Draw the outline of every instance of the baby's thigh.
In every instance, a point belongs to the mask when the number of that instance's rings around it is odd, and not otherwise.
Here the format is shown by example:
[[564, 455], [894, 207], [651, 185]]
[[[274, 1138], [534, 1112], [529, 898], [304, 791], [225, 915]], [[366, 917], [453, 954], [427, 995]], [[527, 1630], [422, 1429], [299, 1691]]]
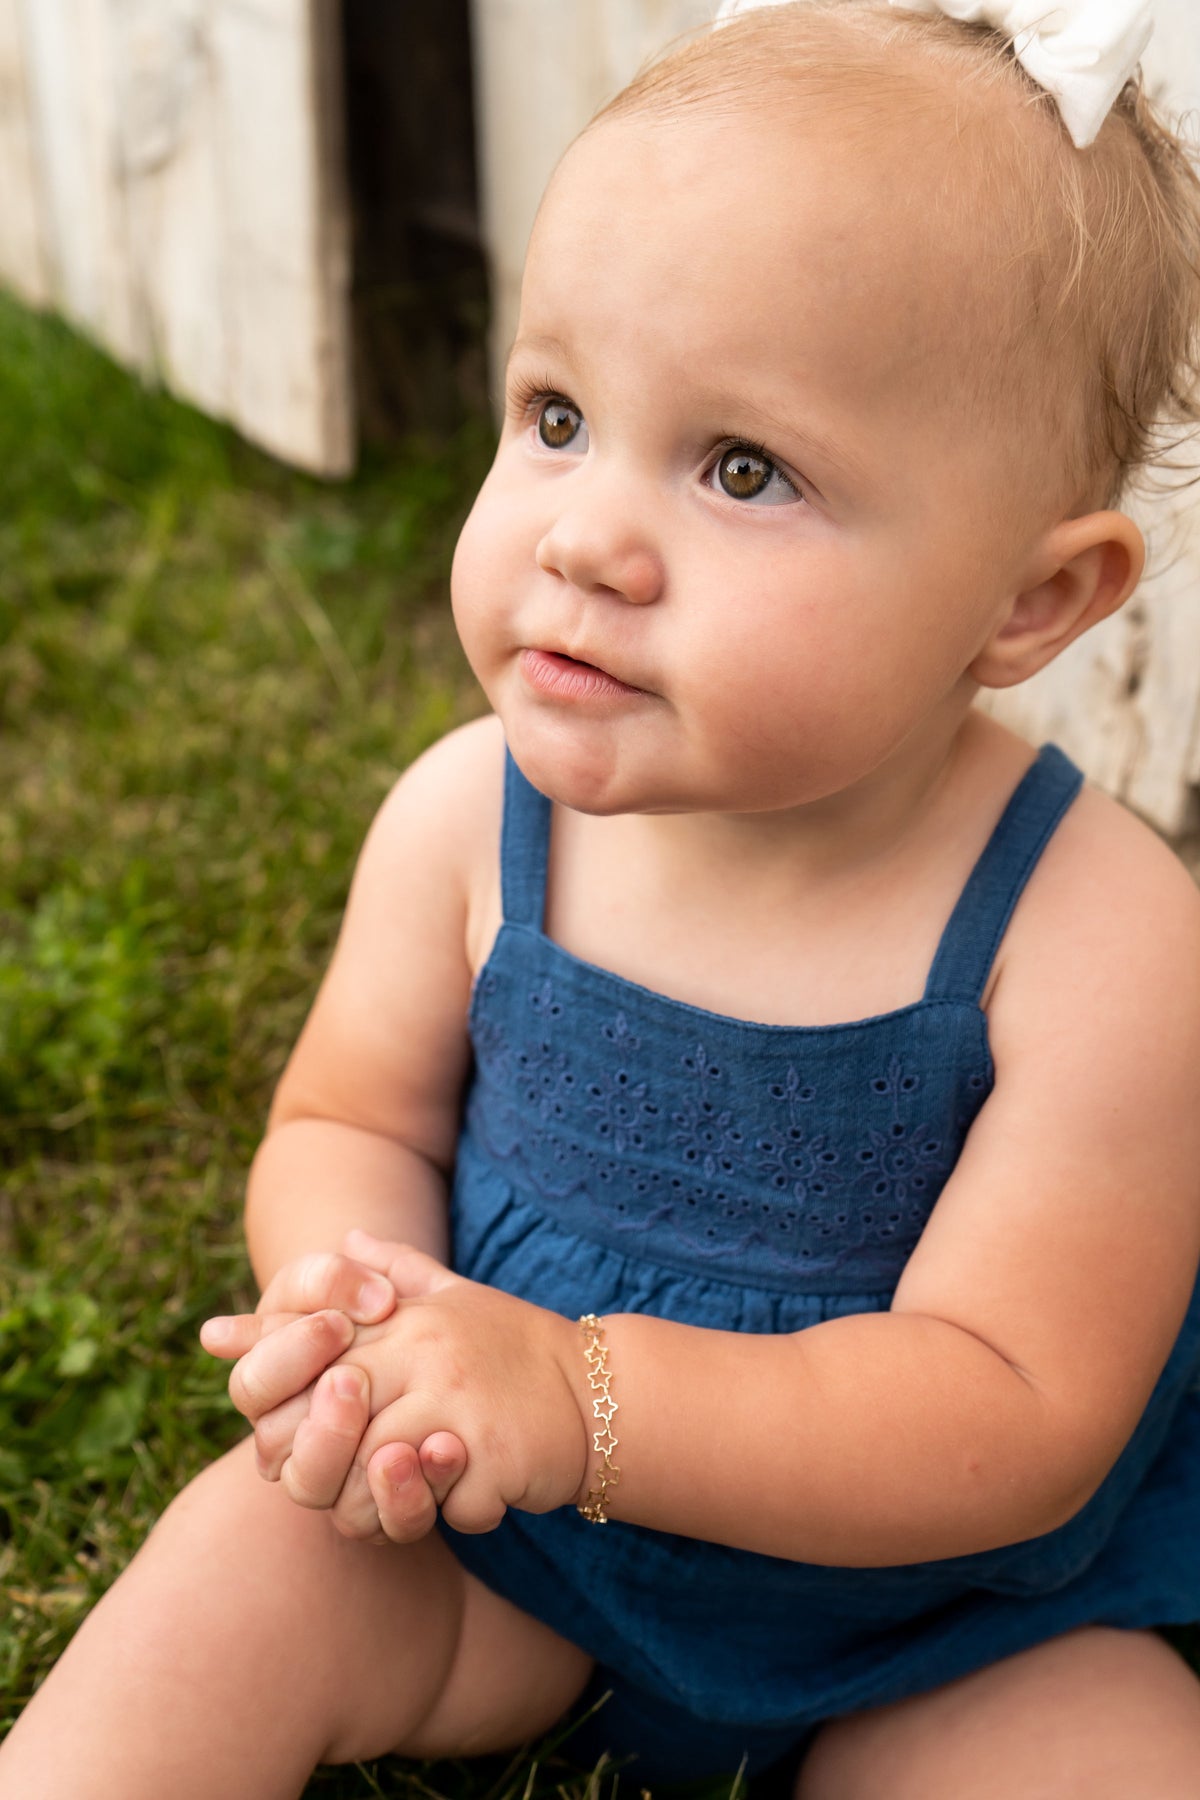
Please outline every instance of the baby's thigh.
[[1128, 1800], [1135, 1794], [1159, 1800], [1192, 1800], [1200, 1790], [1200, 1684], [1181, 1658], [1152, 1634], [1089, 1628], [1055, 1639], [931, 1693], [833, 1723], [818, 1736], [797, 1781], [796, 1800]]

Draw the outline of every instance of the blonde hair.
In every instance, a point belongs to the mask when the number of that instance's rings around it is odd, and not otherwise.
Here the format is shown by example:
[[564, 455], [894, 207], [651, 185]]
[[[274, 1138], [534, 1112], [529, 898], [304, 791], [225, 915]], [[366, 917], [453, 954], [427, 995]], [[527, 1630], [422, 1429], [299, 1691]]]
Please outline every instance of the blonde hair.
[[1036, 407], [1037, 418], [1053, 408], [1053, 430], [1074, 504], [1112, 504], [1134, 477], [1149, 469], [1178, 469], [1177, 451], [1200, 421], [1200, 176], [1187, 146], [1152, 106], [1138, 78], [1128, 83], [1092, 147], [1075, 149], [1050, 98], [1026, 76], [1001, 34], [946, 18], [896, 10], [884, 0], [805, 0], [800, 4], [764, 8], [675, 48], [642, 72], [592, 123], [633, 115], [668, 118], [695, 107], [731, 111], [783, 101], [795, 119], [810, 105], [862, 143], [885, 127], [909, 133], [946, 161], [937, 203], [972, 240], [998, 287], [990, 342], [975, 345], [972, 399]]

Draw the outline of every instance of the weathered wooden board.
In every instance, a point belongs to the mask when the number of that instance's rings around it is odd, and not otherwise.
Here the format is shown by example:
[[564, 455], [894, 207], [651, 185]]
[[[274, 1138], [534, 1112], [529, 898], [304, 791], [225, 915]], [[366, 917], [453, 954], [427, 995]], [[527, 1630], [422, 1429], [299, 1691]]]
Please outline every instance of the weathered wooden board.
[[347, 248], [337, 73], [336, 0], [0, 0], [0, 97], [17, 96], [0, 126], [0, 181], [19, 198], [18, 222], [0, 236], [0, 276], [28, 298], [54, 304], [126, 362], [145, 371], [286, 459], [328, 475], [347, 471], [353, 456]]
[[[985, 703], [1035, 740], [1054, 736], [1101, 783], [1171, 833], [1183, 829], [1200, 772], [1200, 497], [1184, 500], [1178, 520], [1161, 504], [1145, 517], [1154, 556], [1151, 577], [1126, 613], [1094, 632], [1034, 681]], [[559, 155], [599, 105], [674, 34], [702, 25], [716, 10], [711, 0], [473, 0], [485, 228], [493, 274], [492, 369], [500, 370], [515, 327], [522, 257], [540, 194]], [[1200, 107], [1200, 33], [1195, 0], [1155, 0], [1156, 35], [1146, 67], [1153, 87], [1175, 110]]]
[[50, 280], [42, 229], [40, 193], [33, 141], [32, 118], [18, 0], [0, 0], [0, 280], [30, 305], [44, 306], [50, 299]]
[[128, 258], [124, 189], [116, 175], [114, 150], [119, 114], [113, 75], [111, 26], [103, 0], [23, 0], [20, 10], [27, 60], [34, 152], [38, 168], [43, 233], [54, 301], [73, 320], [93, 334], [123, 360], [145, 364], [144, 331]]
[[491, 267], [492, 299], [492, 368], [501, 368], [515, 330], [524, 252], [542, 192], [561, 153], [601, 105], [619, 91], [645, 59], [659, 51], [673, 36], [708, 22], [717, 8], [714, 0], [482, 0], [473, 0], [478, 141], [480, 145], [481, 208]]

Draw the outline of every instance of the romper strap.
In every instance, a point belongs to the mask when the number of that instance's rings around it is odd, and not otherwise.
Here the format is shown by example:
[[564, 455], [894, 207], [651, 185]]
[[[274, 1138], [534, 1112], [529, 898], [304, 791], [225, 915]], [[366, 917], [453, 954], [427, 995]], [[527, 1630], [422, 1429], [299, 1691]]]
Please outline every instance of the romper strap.
[[1083, 784], [1083, 775], [1064, 753], [1054, 745], [1045, 745], [1018, 785], [969, 878], [941, 938], [925, 991], [925, 999], [948, 999], [979, 1003], [1000, 943], [1018, 901], [1051, 836]]
[[528, 782], [506, 748], [501, 855], [502, 905], [505, 922], [529, 925], [540, 931], [543, 924], [551, 812], [551, 802]]

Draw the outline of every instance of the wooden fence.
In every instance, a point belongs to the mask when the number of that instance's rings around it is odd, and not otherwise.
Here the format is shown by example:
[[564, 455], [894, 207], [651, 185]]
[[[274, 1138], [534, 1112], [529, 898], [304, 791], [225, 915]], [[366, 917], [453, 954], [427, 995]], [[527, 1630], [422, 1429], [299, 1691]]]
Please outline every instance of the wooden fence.
[[0, 0], [0, 278], [33, 305], [54, 305], [124, 362], [153, 376], [287, 459], [327, 475], [347, 471], [353, 458], [353, 413], [348, 318], [348, 262], [341, 176], [336, 0]]

